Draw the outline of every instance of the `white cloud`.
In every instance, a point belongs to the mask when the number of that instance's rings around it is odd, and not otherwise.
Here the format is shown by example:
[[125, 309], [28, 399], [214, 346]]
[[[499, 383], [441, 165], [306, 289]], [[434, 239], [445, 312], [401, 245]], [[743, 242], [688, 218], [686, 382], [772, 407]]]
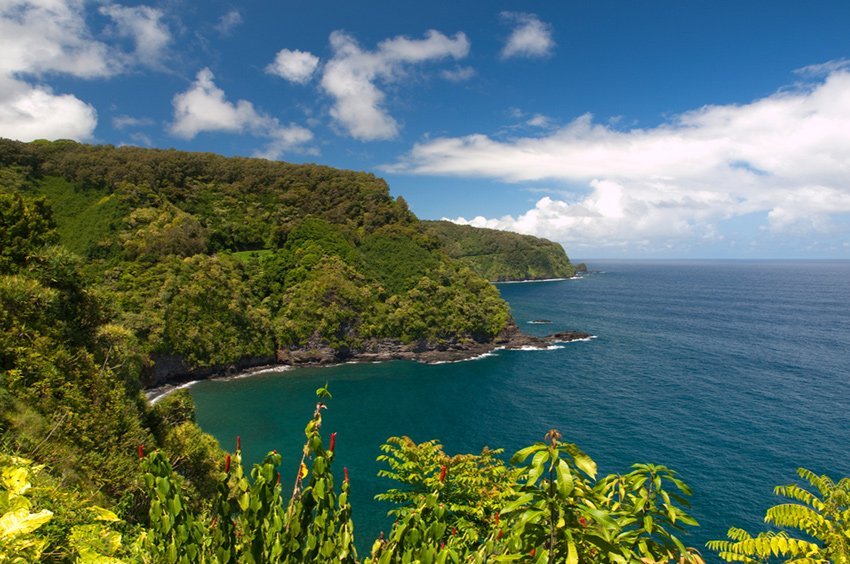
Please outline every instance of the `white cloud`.
[[0, 58], [0, 136], [26, 141], [41, 138], [68, 138], [83, 140], [91, 139], [97, 122], [97, 114], [92, 106], [69, 94], [56, 94], [49, 86], [33, 83], [46, 75], [59, 73], [83, 78], [106, 77], [119, 72], [122, 67], [111, 58], [108, 46], [94, 39], [86, 26], [83, 0], [6, 0], [0, 3], [0, 37], [2, 41], [2, 54]]
[[440, 74], [443, 78], [452, 82], [462, 82], [470, 79], [476, 75], [476, 71], [473, 67], [465, 66], [458, 66], [453, 69], [448, 69], [442, 70]]
[[112, 124], [115, 129], [121, 129], [139, 127], [147, 127], [153, 125], [154, 121], [149, 118], [138, 118], [126, 115], [120, 115], [112, 118]]
[[407, 65], [448, 58], [461, 59], [469, 53], [469, 41], [463, 33], [458, 33], [452, 38], [434, 30], [429, 30], [423, 39], [410, 39], [406, 37], [397, 37], [382, 41], [374, 51], [364, 51], [352, 36], [340, 31], [332, 33], [330, 39], [334, 55], [325, 66], [321, 82], [322, 88], [335, 99], [330, 114], [352, 137], [362, 140], [390, 139], [398, 134], [399, 124], [384, 108], [385, 93], [376, 85], [377, 81], [390, 82], [399, 79]]
[[269, 122], [270, 118], [257, 112], [249, 101], [239, 100], [235, 104], [226, 100], [224, 91], [214, 84], [214, 76], [210, 69], [206, 68], [198, 72], [195, 81], [187, 91], [175, 95], [173, 102], [175, 119], [170, 128], [171, 134], [186, 139], [193, 139], [199, 132], [210, 131], [221, 131], [238, 133], [247, 130], [257, 131], [263, 129]]
[[162, 20], [163, 14], [160, 10], [146, 6], [135, 6], [131, 7], [109, 4], [100, 8], [100, 13], [109, 17], [116, 23], [114, 32], [117, 36], [129, 39], [134, 43], [133, 54], [128, 56], [132, 62], [139, 65], [153, 67], [158, 67], [161, 63], [171, 39], [170, 31]]
[[516, 217], [463, 219], [458, 221], [530, 233], [582, 245], [625, 245], [639, 241], [685, 240], [718, 230], [717, 223], [734, 217], [759, 216], [774, 233], [847, 229], [830, 220], [833, 214], [850, 213], [850, 73], [837, 71], [822, 82], [792, 91], [785, 90], [748, 104], [704, 107], [681, 115], [660, 126], [649, 129], [616, 130], [585, 115], [548, 135], [499, 141], [485, 135], [432, 139], [416, 145], [401, 161], [384, 168], [393, 172], [494, 178], [515, 183], [557, 179], [572, 188], [584, 184], [584, 196], [567, 202], [542, 197], [532, 209]]
[[319, 153], [314, 149], [303, 147], [312, 140], [314, 136], [310, 130], [291, 123], [289, 126], [283, 127], [278, 126], [272, 129], [269, 133], [270, 140], [262, 150], [255, 153], [255, 156], [270, 159], [277, 159], [284, 154], [292, 152], [306, 153], [315, 155]]
[[534, 14], [511, 12], [502, 12], [500, 17], [516, 25], [501, 52], [501, 57], [505, 59], [520, 57], [532, 58], [550, 56], [556, 45], [552, 36], [553, 31], [551, 24], [542, 21]]
[[274, 61], [268, 65], [265, 69], [267, 73], [279, 76], [289, 81], [299, 84], [305, 84], [311, 79], [319, 64], [319, 58], [311, 53], [297, 50], [282, 49], [277, 54]]
[[850, 59], [843, 59], [832, 60], [824, 63], [810, 65], [794, 70], [794, 73], [809, 78], [819, 78], [827, 76], [833, 72], [850, 69]]
[[175, 95], [172, 102], [174, 109], [174, 120], [170, 127], [170, 131], [173, 135], [186, 139], [191, 139], [203, 132], [249, 133], [269, 140], [267, 148], [259, 154], [267, 158], [277, 158], [285, 152], [302, 150], [302, 146], [313, 139], [313, 134], [308, 129], [292, 124], [283, 127], [277, 119], [256, 110], [251, 102], [244, 100], [239, 100], [235, 103], [228, 101], [223, 90], [214, 83], [214, 76], [210, 69], [206, 68], [198, 72], [196, 79], [187, 91]]
[[218, 22], [214, 29], [222, 35], [229, 35], [237, 27], [243, 23], [243, 17], [237, 9], [232, 9], [220, 17]]
[[526, 122], [527, 125], [534, 127], [545, 128], [551, 126], [551, 119], [547, 116], [540, 114], [536, 114], [529, 118]]
[[69, 94], [56, 95], [47, 86], [34, 86], [22, 81], [0, 77], [0, 136], [25, 141], [30, 141], [41, 138], [52, 139], [64, 138], [68, 139], [85, 140], [92, 138], [97, 121], [96, 110], [90, 105]]
[[58, 94], [42, 82], [52, 75], [61, 74], [85, 79], [106, 78], [121, 73], [134, 64], [156, 65], [170, 40], [170, 34], [161, 21], [161, 12], [143, 5], [130, 8], [107, 3], [101, 6], [100, 12], [114, 20], [114, 35], [132, 39], [136, 48], [131, 55], [95, 38], [87, 23], [87, 3], [83, 0], [2, 0], [0, 4], [0, 37], [2, 41], [2, 54], [0, 58], [0, 110], [2, 134], [20, 140], [63, 137], [84, 140], [92, 138], [97, 122], [97, 114], [92, 106], [70, 94]]
[[109, 48], [92, 37], [85, 20], [83, 0], [4, 0], [0, 5], [0, 35], [2, 39], [3, 51], [0, 57], [0, 74], [10, 77], [14, 74], [41, 75], [52, 72], [57, 72], [85, 78], [109, 76], [120, 71], [120, 66], [110, 56]]

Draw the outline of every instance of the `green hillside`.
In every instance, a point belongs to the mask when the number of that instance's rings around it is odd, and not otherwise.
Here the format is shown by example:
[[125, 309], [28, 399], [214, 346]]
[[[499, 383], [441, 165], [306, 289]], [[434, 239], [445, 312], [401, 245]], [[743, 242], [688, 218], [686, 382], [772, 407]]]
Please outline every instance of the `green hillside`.
[[69, 141], [24, 143], [1, 141], [2, 191], [48, 206], [60, 244], [83, 258], [81, 269], [108, 306], [108, 320], [132, 331], [158, 380], [174, 358], [179, 364], [169, 372], [227, 366], [248, 359], [273, 359], [284, 350], [315, 350], [341, 359], [389, 341], [424, 349], [462, 341], [488, 342], [509, 323], [509, 310], [494, 288], [443, 251], [439, 240], [418, 221], [403, 201], [390, 198], [386, 183], [373, 175], [315, 165], [295, 165], [271, 161], [164, 150], [84, 145]]
[[491, 281], [536, 280], [572, 277], [576, 271], [576, 266], [572, 265], [566, 253], [560, 244], [541, 238], [509, 232], [455, 224], [447, 221], [426, 221], [430, 233], [440, 240], [444, 249], [449, 256], [467, 266], [479, 275]]

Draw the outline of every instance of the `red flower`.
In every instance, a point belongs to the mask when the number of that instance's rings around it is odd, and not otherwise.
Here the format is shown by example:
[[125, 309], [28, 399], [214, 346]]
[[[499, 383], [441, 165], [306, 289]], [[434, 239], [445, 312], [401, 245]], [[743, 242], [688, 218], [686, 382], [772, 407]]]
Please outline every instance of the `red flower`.
[[533, 558], [536, 552], [536, 549], [534, 548], [532, 548], [529, 554]]
[[144, 445], [142, 444], [141, 443], [138, 447], [138, 458], [140, 459], [144, 458]]
[[231, 455], [227, 453], [225, 461], [225, 472], [229, 474], [231, 463]]
[[333, 453], [335, 448], [336, 437], [337, 433], [333, 432], [330, 436], [329, 448], [329, 452]]
[[344, 476], [344, 480], [345, 482], [349, 482], [349, 476], [348, 469], [349, 468], [345, 467], [343, 469]]
[[500, 514], [498, 513], [496, 513], [494, 517], [496, 527], [497, 526], [498, 526], [500, 522]]
[[503, 530], [498, 530], [498, 531], [496, 539], [498, 540], [502, 538], [503, 534]]
[[276, 484], [279, 485], [281, 480], [281, 476], [280, 472], [277, 472], [277, 477]]
[[441, 470], [439, 480], [441, 483], [444, 482], [446, 476], [447, 470], [447, 468], [444, 464], [441, 468]]
[[580, 516], [579, 518], [579, 522], [582, 527], [587, 527], [587, 521], [585, 517], [584, 516]]
[[236, 441], [236, 450], [237, 452], [241, 451], [241, 436], [237, 436]]
[[457, 531], [456, 527], [453, 527], [451, 532], [451, 536], [455, 536], [457, 532]]

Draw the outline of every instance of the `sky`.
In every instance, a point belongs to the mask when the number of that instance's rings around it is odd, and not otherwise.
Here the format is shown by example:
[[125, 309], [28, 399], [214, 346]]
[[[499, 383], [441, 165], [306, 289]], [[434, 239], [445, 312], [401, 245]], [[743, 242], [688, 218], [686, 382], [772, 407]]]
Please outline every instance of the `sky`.
[[402, 196], [421, 219], [442, 219], [542, 236], [562, 243], [573, 258], [850, 258], [850, 3], [846, 0], [631, 0], [363, 2], [329, 0], [245, 2], [163, 0], [144, 3], [103, 0], [0, 0], [0, 136], [27, 141], [39, 138], [212, 152], [365, 170], [387, 179], [392, 196]]

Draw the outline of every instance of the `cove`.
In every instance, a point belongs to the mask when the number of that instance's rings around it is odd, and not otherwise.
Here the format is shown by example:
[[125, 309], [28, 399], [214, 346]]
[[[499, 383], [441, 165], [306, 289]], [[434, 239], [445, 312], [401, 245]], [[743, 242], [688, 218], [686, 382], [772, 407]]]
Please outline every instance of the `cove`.
[[[506, 456], [556, 428], [596, 460], [602, 473], [625, 472], [634, 462], [655, 462], [676, 469], [694, 490], [692, 513], [703, 525], [685, 541], [701, 549], [707, 539], [722, 538], [730, 525], [761, 531], [764, 509], [779, 500], [772, 495], [772, 486], [792, 482], [798, 465], [836, 477], [850, 474], [850, 439], [847, 353], [850, 347], [850, 263], [843, 261], [674, 261], [642, 262], [588, 261], [590, 269], [601, 271], [579, 280], [498, 286], [522, 329], [536, 336], [559, 330], [585, 330], [597, 338], [543, 351], [499, 351], [478, 360], [439, 365], [399, 362], [298, 369], [240, 379], [204, 381], [191, 388], [200, 425], [232, 451], [236, 435], [241, 435], [247, 465], [274, 448], [283, 453], [282, 480], [291, 485], [299, 459], [304, 427], [315, 405], [314, 390], [327, 381], [334, 396], [325, 415], [324, 432], [338, 431], [336, 464], [350, 468], [357, 543], [365, 551], [379, 531], [388, 529], [387, 506], [371, 499], [393, 483], [377, 477], [379, 446], [390, 435], [407, 435], [417, 441], [439, 438], [449, 453], [476, 452], [485, 446], [506, 448]], [[552, 320], [548, 325], [528, 324], [537, 319]]]

